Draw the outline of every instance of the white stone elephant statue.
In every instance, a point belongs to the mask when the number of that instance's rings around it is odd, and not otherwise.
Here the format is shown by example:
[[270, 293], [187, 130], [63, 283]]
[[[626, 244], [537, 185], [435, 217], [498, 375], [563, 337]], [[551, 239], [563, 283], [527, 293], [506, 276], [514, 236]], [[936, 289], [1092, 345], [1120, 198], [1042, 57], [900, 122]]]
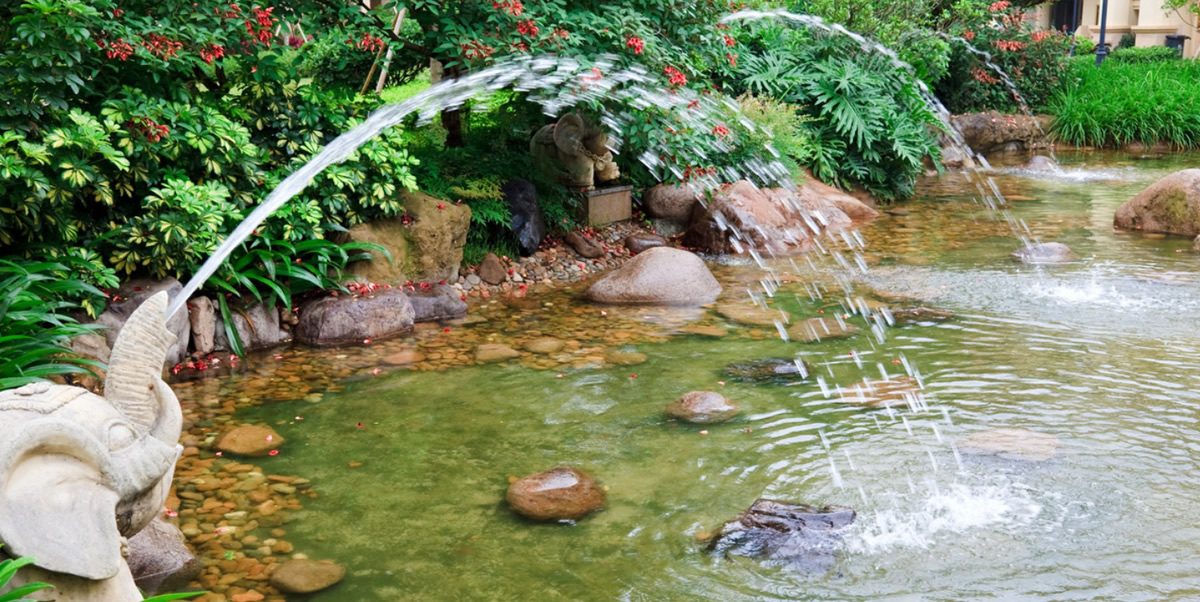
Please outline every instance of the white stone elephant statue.
[[142, 600], [125, 560], [125, 541], [143, 528], [163, 509], [179, 454], [182, 417], [178, 401], [161, 376], [164, 357], [176, 337], [166, 329], [167, 294], [163, 291], [147, 299], [132, 315], [114, 342], [103, 398], [79, 387], [37, 382], [0, 393], [0, 538], [6, 554], [35, 557], [37, 563], [18, 574], [19, 582], [42, 580], [57, 586], [34, 595], [36, 599], [66, 602]]

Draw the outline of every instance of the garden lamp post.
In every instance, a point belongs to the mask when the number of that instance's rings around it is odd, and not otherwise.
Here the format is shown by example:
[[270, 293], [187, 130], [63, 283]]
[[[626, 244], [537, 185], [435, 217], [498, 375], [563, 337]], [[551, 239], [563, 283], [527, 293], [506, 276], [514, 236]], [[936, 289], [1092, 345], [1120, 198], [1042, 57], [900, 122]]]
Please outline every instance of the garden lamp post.
[[1103, 0], [1102, 4], [1101, 13], [1100, 32], [1099, 43], [1096, 50], [1096, 65], [1100, 66], [1108, 53], [1105, 42], [1106, 32], [1107, 16], [1108, 0]]

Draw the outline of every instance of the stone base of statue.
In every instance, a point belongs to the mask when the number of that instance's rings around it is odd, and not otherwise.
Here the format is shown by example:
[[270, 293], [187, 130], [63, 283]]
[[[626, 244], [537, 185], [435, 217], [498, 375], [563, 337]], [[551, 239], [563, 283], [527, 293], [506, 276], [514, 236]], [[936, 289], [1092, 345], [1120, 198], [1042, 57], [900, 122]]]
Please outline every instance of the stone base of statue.
[[581, 214], [580, 220], [588, 226], [600, 226], [615, 222], [628, 220], [632, 218], [632, 186], [624, 185], [592, 189], [582, 193]]

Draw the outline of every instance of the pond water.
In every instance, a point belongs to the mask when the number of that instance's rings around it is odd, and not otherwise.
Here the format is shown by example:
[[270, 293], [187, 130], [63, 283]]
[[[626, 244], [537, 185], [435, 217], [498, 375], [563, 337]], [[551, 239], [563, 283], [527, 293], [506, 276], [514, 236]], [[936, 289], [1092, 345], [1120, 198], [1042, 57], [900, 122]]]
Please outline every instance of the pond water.
[[[1200, 261], [1189, 240], [1117, 233], [1110, 226], [1115, 207], [1167, 172], [1200, 162], [1196, 155], [1134, 160], [1122, 155], [1074, 154], [1062, 156], [1063, 174], [1033, 173], [998, 167], [997, 181], [1018, 217], [1042, 240], [1067, 242], [1082, 259], [1071, 265], [1035, 268], [1015, 263], [1007, 256], [1018, 245], [1007, 225], [970, 196], [975, 187], [959, 174], [922, 181], [917, 197], [863, 229], [871, 271], [858, 280], [863, 293], [897, 307], [915, 304], [953, 311], [953, 320], [897, 325], [880, 346], [869, 335], [812, 343], [780, 341], [771, 326], [742, 326], [713, 312], [603, 308], [585, 304], [566, 291], [483, 307], [485, 321], [421, 331], [413, 338], [370, 347], [260, 357], [255, 372], [179, 389], [186, 406], [217, 396], [243, 399], [236, 421], [271, 423], [287, 441], [278, 456], [253, 462], [268, 472], [303, 476], [317, 494], [292, 515], [287, 537], [298, 552], [347, 565], [346, 581], [311, 600], [560, 599], [564, 600], [963, 599], [1194, 599], [1200, 596], [1200, 535], [1195, 502], [1200, 493]], [[814, 576], [741, 558], [713, 558], [700, 539], [760, 498], [850, 506], [860, 513], [831, 572]], [[502, 501], [509, 477], [571, 464], [592, 473], [608, 490], [607, 508], [573, 525], [531, 523], [515, 516]], [[920, 368], [928, 411], [870, 409], [847, 403], [829, 389], [852, 386], [878, 368], [900, 374], [902, 361]], [[996, 428], [1021, 428], [1053, 435], [1060, 444], [1051, 459], [1038, 461], [968, 454], [957, 444], [969, 435]], [[731, 362], [801, 354], [826, 383], [760, 384], [730, 381], [721, 372]], [[697, 427], [666, 420], [661, 409], [685, 391], [718, 390], [741, 405], [743, 414], [729, 423]], [[513, 343], [546, 335], [577, 341], [557, 359], [531, 356], [507, 364], [455, 365], [479, 341]], [[796, 319], [820, 315], [833, 308], [806, 301], [803, 273], [789, 279], [778, 297]], [[741, 300], [761, 273], [756, 266], [735, 264], [716, 268], [729, 300]], [[259, 403], [258, 389], [277, 375], [322, 385], [294, 398]], [[380, 359], [405, 347], [421, 349], [429, 364], [394, 368]], [[699, 324], [721, 328], [724, 336], [702, 336], [683, 329]]]

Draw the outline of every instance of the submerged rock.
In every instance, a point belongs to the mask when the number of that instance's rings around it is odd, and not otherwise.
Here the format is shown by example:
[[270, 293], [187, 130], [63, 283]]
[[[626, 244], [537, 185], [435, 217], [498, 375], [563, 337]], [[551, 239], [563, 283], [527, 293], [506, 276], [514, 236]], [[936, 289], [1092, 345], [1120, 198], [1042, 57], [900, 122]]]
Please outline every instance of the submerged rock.
[[819, 507], [758, 498], [746, 512], [723, 525], [709, 543], [708, 550], [715, 554], [740, 556], [761, 559], [773, 565], [810, 573], [825, 573], [833, 566], [840, 543], [842, 531], [856, 519], [856, 513], [852, 509], [834, 506]]
[[1054, 172], [1060, 171], [1058, 164], [1050, 157], [1042, 155], [1036, 155], [1029, 160], [1023, 168], [1033, 171]]
[[565, 347], [565, 342], [561, 339], [545, 336], [547, 337], [539, 337], [529, 341], [524, 344], [524, 348], [531, 353], [546, 355], [557, 353]]
[[666, 247], [655, 247], [635, 256], [620, 267], [603, 276], [587, 289], [586, 296], [589, 300], [602, 303], [676, 305], [692, 306], [710, 303], [715, 300], [722, 290], [720, 285], [699, 256], [682, 250]]
[[725, 375], [736, 380], [749, 381], [795, 382], [807, 379], [811, 372], [809, 366], [801, 360], [797, 360], [782, 358], [769, 358], [760, 360], [730, 364], [724, 370]]
[[501, 188], [501, 192], [509, 207], [511, 218], [511, 228], [518, 241], [518, 247], [522, 256], [529, 256], [536, 252], [546, 233], [546, 226], [538, 203], [536, 187], [526, 180], [518, 178], [505, 183]]
[[890, 308], [888, 310], [891, 314], [893, 319], [896, 324], [902, 324], [928, 322], [943, 321], [954, 318], [954, 313], [948, 310], [920, 306], [916, 307], [898, 308], [894, 309]]
[[726, 319], [739, 324], [763, 326], [773, 326], [778, 322], [785, 322], [789, 316], [781, 310], [763, 307], [749, 303], [737, 302], [724, 302], [717, 305], [715, 309], [718, 314]]
[[818, 342], [823, 340], [843, 338], [854, 336], [859, 332], [859, 328], [851, 324], [831, 318], [818, 317], [806, 319], [792, 324], [787, 330], [790, 339], [806, 342]]
[[221, 452], [244, 456], [255, 457], [268, 455], [271, 450], [276, 449], [284, 443], [284, 438], [268, 425], [247, 424], [236, 427], [224, 434], [216, 443], [216, 448]]
[[897, 406], [918, 405], [921, 401], [921, 383], [914, 378], [906, 375], [892, 377], [887, 380], [875, 380], [867, 379], [850, 387], [842, 388], [840, 402], [874, 408], [883, 408]]
[[980, 455], [993, 455], [1007, 459], [1030, 461], [1044, 461], [1054, 457], [1060, 444], [1059, 439], [1053, 435], [1020, 428], [998, 428], [972, 434], [959, 441], [959, 450], [965, 453]]
[[310, 593], [326, 589], [338, 583], [344, 578], [346, 568], [329, 561], [317, 561], [306, 559], [292, 559], [284, 562], [272, 573], [269, 581], [272, 586], [285, 593], [300, 594]]
[[572, 467], [560, 466], [546, 471], [525, 476], [512, 482], [507, 491], [506, 499], [515, 512], [530, 519], [546, 521], [579, 519], [601, 508], [605, 501], [605, 494], [590, 475]]
[[1029, 264], [1047, 264], [1071, 262], [1077, 260], [1078, 256], [1065, 244], [1056, 242], [1035, 243], [1019, 248], [1011, 254], [1014, 259]]
[[666, 407], [665, 411], [668, 416], [687, 422], [701, 424], [723, 422], [732, 418], [738, 414], [740, 408], [719, 393], [708, 391], [694, 391], [685, 394], [677, 400]]
[[479, 363], [486, 363], [499, 362], [520, 357], [521, 353], [505, 344], [489, 343], [479, 345], [475, 351], [475, 360]]
[[1117, 209], [1114, 218], [1114, 226], [1122, 229], [1191, 236], [1200, 235], [1200, 167], [1175, 172], [1159, 180]]

